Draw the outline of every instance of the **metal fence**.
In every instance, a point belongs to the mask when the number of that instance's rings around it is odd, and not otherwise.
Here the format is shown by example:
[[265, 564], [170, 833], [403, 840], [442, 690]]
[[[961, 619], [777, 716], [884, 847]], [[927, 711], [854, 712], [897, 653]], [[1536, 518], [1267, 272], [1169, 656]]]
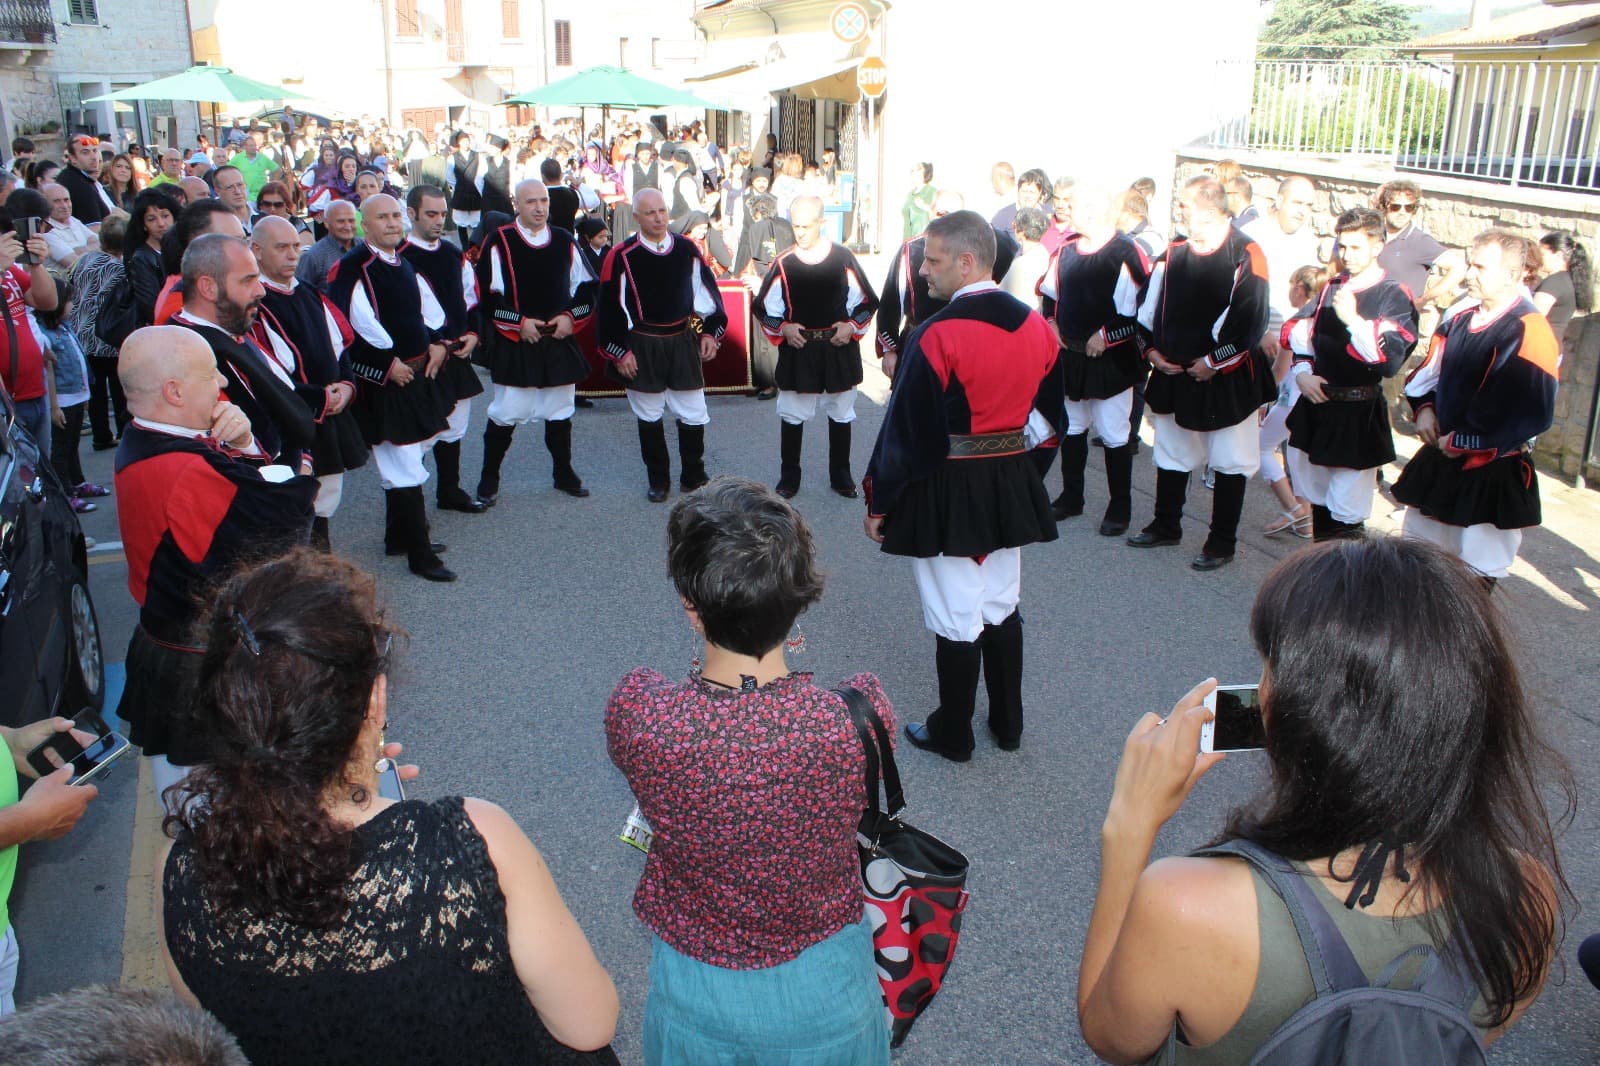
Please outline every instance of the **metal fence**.
[[1209, 141], [1212, 147], [1316, 154], [1387, 157], [1397, 168], [1505, 183], [1587, 191], [1600, 190], [1600, 124], [1594, 120], [1600, 92], [1600, 61], [1536, 61], [1514, 62], [1383, 62], [1271, 61], [1221, 65], [1220, 81], [1250, 81], [1248, 113], [1218, 116]]
[[0, 41], [12, 43], [34, 44], [51, 43], [56, 41], [55, 25], [51, 9], [51, 0], [0, 0]]

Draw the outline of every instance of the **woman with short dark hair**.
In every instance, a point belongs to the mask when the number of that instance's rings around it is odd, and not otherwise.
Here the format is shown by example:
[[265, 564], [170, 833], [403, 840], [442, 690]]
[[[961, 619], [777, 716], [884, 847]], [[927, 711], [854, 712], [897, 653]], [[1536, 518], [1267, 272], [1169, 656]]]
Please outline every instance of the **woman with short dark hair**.
[[[784, 643], [799, 615], [820, 598], [823, 586], [810, 530], [796, 511], [764, 485], [721, 476], [677, 503], [668, 522], [668, 568], [690, 626], [705, 639], [705, 661], [676, 683], [645, 667], [630, 672], [615, 689], [606, 711], [608, 749], [656, 834], [633, 905], [654, 936], [642, 1041], [647, 1065], [777, 1061], [796, 1066], [823, 1062], [864, 1066], [889, 1063], [888, 1034], [863, 900], [855, 832], [864, 805], [865, 754], [842, 696], [814, 685], [810, 674], [789, 672]], [[876, 677], [861, 673], [845, 683], [869, 698], [893, 735], [892, 711]]]
[[167, 276], [163, 260], [162, 241], [182, 211], [182, 205], [163, 187], [143, 189], [135, 198], [130, 215], [123, 251], [124, 264], [138, 310], [140, 326], [154, 323], [156, 304]]
[[[1552, 778], [1573, 801], [1572, 775], [1540, 736], [1513, 657], [1507, 628], [1476, 574], [1456, 558], [1423, 542], [1395, 537], [1333, 542], [1290, 556], [1269, 575], [1254, 603], [1249, 630], [1264, 664], [1259, 695], [1271, 782], [1258, 802], [1230, 813], [1220, 841], [1246, 840], [1288, 861], [1316, 895], [1370, 981], [1408, 950], [1431, 949], [1456, 962], [1480, 993], [1470, 1016], [1484, 1041], [1496, 1040], [1539, 995], [1560, 933], [1558, 887], [1566, 888], [1540, 788]], [[1080, 967], [1077, 1005], [1083, 1035], [1097, 1055], [1114, 1063], [1243, 1063], [1314, 994], [1309, 966], [1283, 901], [1252, 867], [1232, 857], [1174, 857], [1146, 866], [1157, 832], [1222, 755], [1197, 754], [1201, 725], [1212, 717], [1202, 703], [1214, 680], [1191, 689], [1166, 720], [1147, 713], [1128, 738], [1102, 831], [1101, 880]]]
[[199, 680], [198, 710], [211, 724], [211, 762], [192, 769], [165, 827], [174, 840], [159, 866], [157, 913], [169, 978], [177, 994], [217, 1015], [254, 1064], [615, 1063], [609, 1048], [618, 1010], [616, 991], [569, 912], [537, 851], [503, 809], [470, 797], [397, 801], [380, 796], [376, 762], [399, 751], [384, 742], [393, 627], [378, 606], [374, 579], [336, 556], [302, 548], [230, 578], [212, 597]]

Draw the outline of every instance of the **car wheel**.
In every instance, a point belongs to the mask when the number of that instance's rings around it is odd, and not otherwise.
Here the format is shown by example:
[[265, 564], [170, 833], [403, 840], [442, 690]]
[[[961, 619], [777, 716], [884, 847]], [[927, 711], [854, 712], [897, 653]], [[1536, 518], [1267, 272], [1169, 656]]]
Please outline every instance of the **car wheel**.
[[72, 636], [72, 661], [69, 666], [66, 690], [70, 698], [63, 703], [63, 712], [70, 717], [86, 706], [101, 711], [105, 698], [105, 672], [100, 628], [94, 606], [84, 582], [74, 576], [68, 593], [67, 604]]

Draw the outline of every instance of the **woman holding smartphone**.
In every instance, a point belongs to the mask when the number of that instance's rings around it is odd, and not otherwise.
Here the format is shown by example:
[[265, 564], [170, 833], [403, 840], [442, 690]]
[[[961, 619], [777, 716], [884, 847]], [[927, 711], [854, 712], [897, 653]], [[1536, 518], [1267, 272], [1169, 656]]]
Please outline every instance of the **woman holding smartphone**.
[[[1219, 841], [1246, 840], [1291, 862], [1344, 937], [1369, 981], [1409, 948], [1463, 944], [1466, 972], [1480, 994], [1469, 1016], [1484, 1041], [1495, 1041], [1539, 995], [1559, 936], [1558, 894], [1565, 886], [1540, 788], [1550, 767], [1571, 800], [1572, 776], [1538, 734], [1503, 622], [1477, 576], [1455, 558], [1415, 540], [1374, 538], [1329, 544], [1290, 556], [1266, 579], [1254, 605], [1249, 629], [1264, 665], [1259, 693], [1272, 783], [1258, 803], [1231, 812]], [[1200, 727], [1211, 717], [1203, 702], [1214, 680], [1191, 689], [1166, 719], [1148, 713], [1129, 735], [1102, 831], [1102, 873], [1080, 968], [1077, 1010], [1082, 1031], [1093, 1052], [1111, 1063], [1234, 1063], [1246, 1061], [1314, 993], [1310, 970], [1286, 906], [1250, 864], [1231, 857], [1174, 857], [1147, 864], [1157, 832], [1223, 754], [1199, 754]]]
[[214, 594], [200, 674], [199, 712], [211, 718], [216, 742], [211, 762], [192, 771], [185, 786], [195, 798], [165, 820], [173, 842], [159, 863], [157, 910], [169, 979], [178, 995], [209, 1010], [228, 1027], [255, 1066], [299, 1064], [616, 1063], [609, 1046], [618, 1012], [617, 992], [569, 912], [535, 847], [501, 808], [464, 797], [396, 802], [378, 796], [378, 759], [398, 755], [398, 745], [383, 744], [393, 630], [378, 607], [373, 579], [337, 556], [301, 549], [231, 578]]
[[[855, 835], [864, 802], [865, 755], [843, 697], [816, 685], [809, 674], [789, 671], [784, 642], [799, 614], [822, 596], [811, 531], [796, 511], [764, 485], [723, 476], [677, 502], [668, 521], [668, 567], [690, 629], [705, 639], [704, 663], [676, 682], [650, 669], [635, 669], [619, 683], [605, 711], [608, 749], [656, 834], [634, 901], [635, 912], [654, 935], [643, 1028], [644, 1061], [651, 1066], [781, 1062], [789, 1066], [889, 1066], [888, 1030], [864, 908]], [[861, 673], [845, 683], [869, 698], [893, 736], [893, 714], [877, 678]]]

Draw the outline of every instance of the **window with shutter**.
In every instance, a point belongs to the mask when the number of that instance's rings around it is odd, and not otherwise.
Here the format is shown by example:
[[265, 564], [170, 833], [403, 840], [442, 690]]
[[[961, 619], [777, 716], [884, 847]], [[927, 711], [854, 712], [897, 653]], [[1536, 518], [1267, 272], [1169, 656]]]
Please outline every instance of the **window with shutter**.
[[513, 40], [520, 38], [520, 23], [519, 0], [502, 0], [502, 34], [504, 39]]
[[420, 37], [420, 22], [418, 15], [416, 0], [395, 0], [395, 33], [397, 37]]
[[557, 19], [554, 23], [555, 55], [555, 65], [559, 67], [571, 66], [573, 62], [572, 55], [571, 28], [570, 21]]
[[68, 6], [69, 12], [69, 23], [78, 24], [96, 25], [99, 21], [97, 7], [97, 0], [69, 0]]

